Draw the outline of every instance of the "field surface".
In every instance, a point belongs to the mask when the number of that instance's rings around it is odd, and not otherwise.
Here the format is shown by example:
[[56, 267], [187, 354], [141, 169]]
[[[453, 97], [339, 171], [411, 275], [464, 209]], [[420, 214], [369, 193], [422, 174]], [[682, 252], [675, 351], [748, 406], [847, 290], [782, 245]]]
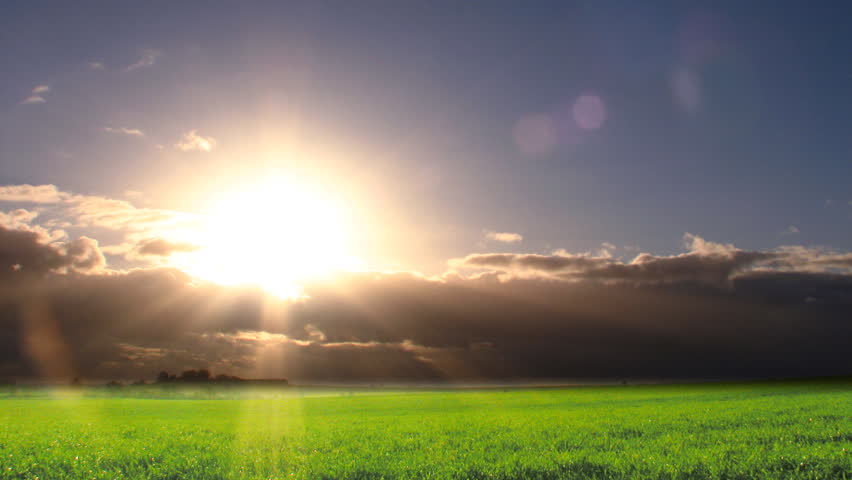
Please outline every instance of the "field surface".
[[749, 384], [422, 391], [298, 389], [258, 392], [228, 390], [164, 391], [148, 386], [61, 392], [15, 389], [0, 392], [0, 479], [372, 479], [389, 478], [434, 479], [623, 479], [852, 479], [852, 385], [847, 381], [824, 382], [770, 382]]

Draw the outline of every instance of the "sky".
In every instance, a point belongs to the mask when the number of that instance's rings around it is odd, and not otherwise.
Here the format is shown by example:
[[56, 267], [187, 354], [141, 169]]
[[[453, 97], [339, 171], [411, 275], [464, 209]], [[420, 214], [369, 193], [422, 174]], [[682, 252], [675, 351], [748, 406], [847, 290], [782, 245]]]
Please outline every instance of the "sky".
[[649, 2], [329, 2], [27, 2], [5, 7], [0, 24], [0, 279], [7, 284], [1, 297], [0, 377], [152, 377], [160, 369], [209, 368], [222, 373], [314, 380], [427, 380], [559, 378], [690, 378], [849, 374], [852, 301], [852, 192], [852, 85], [850, 7], [835, 3]]

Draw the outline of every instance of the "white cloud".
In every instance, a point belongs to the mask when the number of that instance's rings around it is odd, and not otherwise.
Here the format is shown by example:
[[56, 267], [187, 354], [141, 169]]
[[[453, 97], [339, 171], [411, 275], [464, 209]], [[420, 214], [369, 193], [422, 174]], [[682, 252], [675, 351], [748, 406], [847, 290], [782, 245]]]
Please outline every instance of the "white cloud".
[[616, 250], [617, 248], [615, 245], [609, 242], [602, 242], [600, 250], [599, 248], [596, 256], [607, 258], [612, 258], [612, 251]]
[[20, 185], [12, 185], [0, 186], [0, 201], [15, 202], [44, 203], [58, 203], [63, 201], [70, 196], [69, 194], [59, 191], [55, 185], [36, 185], [22, 184]]
[[46, 101], [43, 97], [36, 95], [31, 95], [25, 99], [20, 103], [25, 104], [36, 104], [45, 103]]
[[105, 68], [105, 64], [99, 61], [92, 61], [88, 63], [88, 65], [89, 69], [94, 70], [104, 70]]
[[521, 234], [509, 232], [502, 232], [486, 231], [485, 234], [486, 238], [489, 240], [505, 243], [518, 243], [522, 241], [523, 237]]
[[683, 236], [684, 247], [691, 253], [695, 253], [703, 255], [719, 255], [723, 256], [730, 255], [735, 252], [740, 251], [732, 244], [724, 244], [708, 241], [697, 235], [687, 232]]
[[7, 212], [0, 211], [0, 227], [19, 230], [29, 230], [31, 222], [38, 216], [38, 212], [24, 209], [18, 209]]
[[10, 211], [0, 211], [0, 228], [4, 228], [14, 230], [31, 232], [36, 234], [39, 242], [46, 243], [63, 240], [67, 237], [67, 233], [61, 229], [54, 228], [50, 224], [39, 225], [33, 222], [40, 215], [39, 211], [20, 208]]
[[121, 127], [103, 127], [104, 132], [126, 135], [139, 137], [143, 137], [146, 135], [140, 130], [135, 128]]
[[320, 342], [325, 342], [327, 339], [325, 333], [320, 330], [315, 326], [311, 324], [306, 324], [304, 328], [310, 338], [315, 341]]
[[793, 235], [798, 234], [800, 233], [800, 229], [793, 225], [789, 225], [785, 230], [781, 232], [781, 235]]
[[217, 141], [212, 137], [205, 137], [197, 134], [197, 130], [193, 129], [183, 134], [181, 140], [175, 144], [175, 147], [182, 151], [197, 151], [210, 152], [215, 148]]
[[73, 226], [82, 228], [95, 227], [118, 231], [131, 232], [168, 229], [189, 224], [197, 220], [195, 215], [177, 211], [137, 207], [126, 201], [100, 196], [75, 194], [59, 190], [53, 185], [0, 185], [0, 202], [10, 202], [48, 204], [42, 209], [71, 222]]
[[141, 68], [149, 67], [155, 64], [157, 60], [162, 54], [159, 50], [151, 49], [146, 49], [142, 51], [142, 55], [140, 59], [136, 62], [124, 68], [123, 72], [129, 72]]
[[50, 86], [43, 84], [41, 84], [34, 87], [31, 91], [31, 95], [24, 99], [20, 104], [39, 104], [47, 102], [43, 94], [50, 92]]

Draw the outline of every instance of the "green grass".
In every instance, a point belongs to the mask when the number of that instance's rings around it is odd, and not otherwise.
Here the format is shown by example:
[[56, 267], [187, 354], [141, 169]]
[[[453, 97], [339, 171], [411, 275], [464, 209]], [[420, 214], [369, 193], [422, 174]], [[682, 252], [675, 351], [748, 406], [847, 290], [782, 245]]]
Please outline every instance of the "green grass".
[[[145, 387], [65, 393], [10, 389], [0, 396], [0, 479], [365, 479], [398, 478], [514, 479], [518, 478], [647, 479], [852, 479], [852, 384], [837, 382], [768, 382], [751, 384], [446, 391], [366, 391], [286, 389], [278, 398], [237, 391], [163, 391]], [[121, 395], [161, 396], [166, 398], [126, 398]]]

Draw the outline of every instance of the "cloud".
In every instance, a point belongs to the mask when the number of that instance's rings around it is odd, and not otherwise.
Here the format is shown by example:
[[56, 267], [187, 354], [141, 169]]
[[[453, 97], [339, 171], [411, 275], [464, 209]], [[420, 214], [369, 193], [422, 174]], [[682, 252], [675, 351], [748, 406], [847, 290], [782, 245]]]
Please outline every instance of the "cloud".
[[521, 234], [508, 232], [502, 232], [486, 231], [485, 234], [486, 238], [489, 240], [505, 243], [519, 243], [523, 240], [523, 236]]
[[71, 224], [77, 227], [96, 227], [119, 231], [134, 232], [155, 229], [160, 229], [189, 224], [198, 220], [196, 215], [169, 210], [136, 207], [131, 202], [94, 195], [81, 195], [59, 190], [55, 185], [35, 185], [23, 184], [0, 186], [0, 202], [29, 203], [45, 204], [52, 208], [54, 214], [72, 220]]
[[34, 87], [31, 91], [31, 95], [24, 99], [21, 103], [24, 104], [38, 104], [47, 102], [43, 95], [50, 91], [50, 86], [42, 84]]
[[602, 242], [600, 247], [597, 252], [597, 256], [607, 258], [613, 257], [612, 251], [618, 249], [615, 245], [609, 242]]
[[325, 342], [327, 339], [326, 335], [322, 331], [318, 329], [314, 326], [310, 324], [306, 324], [304, 328], [308, 335], [311, 340], [319, 342]]
[[31, 230], [16, 230], [0, 226], [0, 282], [9, 279], [10, 275], [19, 276], [39, 276], [52, 272], [64, 272], [69, 269], [80, 272], [94, 272], [103, 270], [106, 265], [105, 258], [99, 249], [97, 240], [83, 236], [68, 242], [59, 242]]
[[124, 72], [130, 72], [137, 69], [153, 66], [156, 62], [158, 58], [162, 55], [161, 51], [153, 49], [146, 49], [142, 51], [141, 58], [136, 62], [128, 66], [123, 69]]
[[68, 265], [69, 261], [65, 257], [60, 250], [49, 245], [42, 243], [43, 239], [38, 233], [24, 230], [14, 230], [4, 227], [0, 227], [0, 279], [5, 279], [12, 275], [33, 273], [39, 275]]
[[800, 229], [793, 225], [789, 225], [785, 230], [781, 232], [781, 235], [795, 235], [800, 233]]
[[844, 252], [838, 252], [830, 250], [817, 248], [808, 248], [801, 246], [783, 246], [777, 250], [783, 254], [778, 259], [770, 264], [771, 268], [778, 269], [811, 272], [836, 272], [847, 273], [852, 267], [852, 253]]
[[[688, 253], [671, 256], [646, 255], [629, 263], [579, 254], [492, 257], [482, 263], [500, 268], [468, 277], [449, 274], [439, 280], [411, 274], [354, 273], [303, 285], [308, 298], [293, 301], [270, 298], [257, 289], [224, 287], [203, 283], [176, 269], [135, 269], [124, 272], [100, 270], [96, 242], [83, 238], [58, 245], [45, 245], [36, 233], [0, 229], [0, 330], [0, 360], [8, 375], [37, 376], [81, 375], [92, 378], [152, 378], [158, 371], [206, 367], [218, 373], [289, 378], [304, 381], [383, 380], [414, 381], [559, 378], [684, 378], [749, 377], [848, 374], [852, 369], [847, 340], [852, 334], [852, 273], [804, 271], [795, 262], [842, 264], [850, 261], [849, 253], [829, 253], [800, 248], [751, 252], [688, 235]], [[53, 355], [26, 347], [46, 325], [55, 333]], [[510, 267], [547, 273], [540, 276], [500, 275]], [[710, 275], [714, 282], [697, 281]]]
[[54, 185], [37, 185], [21, 184], [19, 185], [12, 185], [0, 186], [0, 201], [13, 202], [52, 203], [56, 203], [61, 202], [68, 198], [68, 194], [64, 194]]
[[87, 63], [87, 65], [89, 69], [94, 70], [105, 70], [106, 67], [104, 63], [99, 61], [92, 61]]
[[48, 243], [63, 240], [68, 236], [61, 226], [55, 225], [40, 225], [33, 223], [40, 214], [38, 211], [20, 208], [7, 212], [0, 211], [0, 227], [12, 230], [24, 231], [34, 233], [42, 243]]
[[31, 95], [23, 100], [21, 103], [24, 104], [36, 104], [45, 103], [46, 101], [42, 96], [36, 95]]
[[212, 137], [206, 137], [198, 135], [197, 130], [193, 129], [183, 134], [181, 140], [175, 144], [176, 148], [182, 151], [195, 151], [210, 152], [215, 148], [217, 141]]
[[159, 256], [164, 257], [179, 252], [190, 252], [197, 251], [200, 247], [196, 245], [184, 242], [174, 242], [160, 238], [151, 238], [143, 241], [138, 244], [135, 251], [138, 255], [145, 256]]
[[562, 252], [558, 252], [552, 255], [498, 253], [472, 254], [462, 259], [455, 259], [450, 261], [450, 265], [460, 267], [489, 268], [511, 271], [567, 272], [587, 270], [606, 263], [607, 259], [599, 257], [593, 257], [582, 254], [573, 254]]
[[119, 134], [138, 137], [143, 137], [146, 135], [140, 130], [135, 128], [121, 127], [104, 127], [103, 131], [110, 133]]
[[537, 274], [548, 277], [577, 280], [581, 279], [619, 282], [646, 283], [698, 282], [720, 285], [728, 283], [732, 275], [763, 263], [781, 259], [786, 255], [775, 252], [752, 252], [739, 250], [732, 245], [709, 242], [700, 237], [688, 233], [683, 236], [689, 253], [670, 256], [657, 256], [647, 253], [641, 253], [628, 263], [615, 259], [606, 251], [596, 256], [588, 254], [575, 254], [563, 251], [557, 251], [550, 255], [530, 254], [473, 254], [461, 259], [451, 260], [450, 264], [455, 267], [487, 268], [522, 274]]
[[[281, 301], [254, 288], [225, 287], [207, 283], [175, 268], [109, 269], [104, 252], [149, 264], [159, 263], [173, 253], [197, 249], [162, 232], [195, 220], [178, 212], [139, 208], [125, 201], [62, 191], [51, 185], [11, 185], [0, 187], [0, 200], [35, 205], [0, 212], [0, 332], [0, 375], [31, 377], [153, 378], [160, 369], [211, 368], [215, 373], [292, 378], [297, 381], [397, 381], [750, 377], [847, 374], [852, 370], [847, 344], [852, 332], [852, 253], [793, 245], [755, 252], [685, 233], [683, 253], [672, 255], [639, 254], [631, 260], [559, 250], [549, 254], [479, 252], [451, 262], [460, 272], [433, 278], [403, 273], [356, 272], [302, 285], [305, 298]], [[73, 238], [48, 228], [65, 223], [90, 230]], [[113, 245], [101, 247], [96, 234], [114, 238], [117, 232], [123, 236]]]
[[852, 268], [852, 254], [846, 253], [847, 254], [826, 255], [813, 259], [814, 263], [840, 269], [847, 268]]
[[[103, 253], [122, 256], [131, 266], [135, 263], [149, 264], [153, 261], [164, 261], [172, 252], [187, 252], [198, 248], [187, 243], [167, 241], [159, 238], [171, 238], [185, 231], [197, 231], [203, 220], [197, 215], [177, 211], [137, 207], [128, 201], [93, 195], [83, 195], [62, 191], [53, 185], [0, 185], [0, 202], [23, 205], [36, 204], [36, 209], [16, 208], [9, 212], [0, 211], [0, 225], [10, 229], [34, 232], [45, 245], [68, 239], [67, 229], [72, 229], [86, 235], [68, 246], [71, 251], [67, 253], [77, 259], [71, 266], [80, 271], [98, 271], [106, 268]], [[112, 244], [100, 247], [95, 237], [99, 235], [108, 235]]]
[[0, 226], [13, 229], [24, 229], [24, 227], [29, 227], [30, 223], [38, 216], [38, 212], [24, 209], [17, 209], [7, 213], [0, 211]]
[[65, 245], [65, 255], [68, 260], [69, 266], [78, 271], [85, 272], [92, 272], [102, 270], [106, 267], [106, 261], [104, 255], [101, 251], [97, 240], [85, 236], [81, 236]]
[[168, 210], [137, 207], [127, 201], [98, 196], [75, 195], [67, 201], [67, 207], [63, 210], [63, 214], [74, 219], [75, 227], [94, 227], [127, 232], [137, 232], [167, 229], [183, 225], [191, 224], [197, 220], [197, 216], [187, 213]]

